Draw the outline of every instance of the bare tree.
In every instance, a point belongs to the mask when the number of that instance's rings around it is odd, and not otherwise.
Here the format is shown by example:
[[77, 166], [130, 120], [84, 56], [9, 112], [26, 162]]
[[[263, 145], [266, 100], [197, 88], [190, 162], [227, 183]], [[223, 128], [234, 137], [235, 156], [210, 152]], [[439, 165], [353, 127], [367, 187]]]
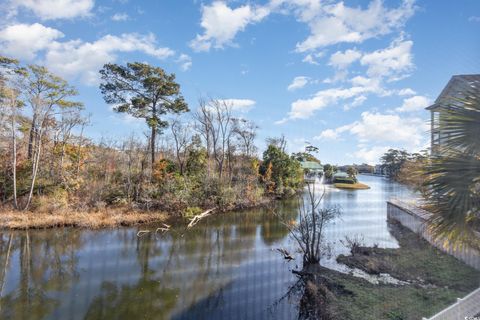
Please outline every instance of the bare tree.
[[324, 236], [325, 227], [340, 214], [338, 208], [324, 208], [320, 207], [325, 191], [319, 196], [316, 192], [316, 184], [307, 184], [308, 193], [299, 199], [299, 222], [293, 225], [283, 220], [281, 216], [277, 214], [280, 218], [282, 223], [288, 228], [292, 237], [298, 244], [303, 255], [303, 261], [304, 267], [313, 264], [318, 264], [323, 256], [329, 253], [330, 249], [329, 244], [325, 241]]
[[266, 139], [267, 145], [272, 145], [278, 148], [283, 152], [285, 152], [287, 144], [287, 142], [285, 137], [283, 134], [279, 137], [271, 137]]
[[194, 117], [197, 122], [197, 129], [202, 136], [206, 140], [207, 146], [207, 151], [209, 155], [211, 154], [217, 166], [217, 170], [219, 178], [222, 178], [225, 166], [225, 162], [228, 161], [229, 153], [232, 149], [233, 144], [231, 140], [234, 134], [233, 127], [232, 107], [226, 100], [211, 99], [207, 102], [201, 99], [199, 108]]
[[242, 151], [245, 156], [249, 157], [253, 156], [256, 151], [256, 148], [254, 144], [255, 139], [257, 135], [256, 130], [257, 132], [258, 126], [254, 122], [244, 119], [238, 118], [234, 120], [234, 132], [239, 140]]
[[225, 162], [227, 160], [229, 147], [233, 133], [232, 106], [223, 100], [211, 99], [210, 101], [210, 105], [213, 115], [212, 138], [213, 155], [217, 165], [218, 173], [220, 178], [222, 178]]
[[177, 118], [171, 121], [171, 131], [174, 142], [174, 148], [175, 156], [177, 160], [179, 166], [180, 174], [183, 175], [184, 173], [186, 160], [188, 154], [187, 149], [190, 139], [190, 131], [189, 127], [181, 122], [180, 119]]
[[[201, 98], [199, 101], [199, 107], [193, 116], [195, 121], [195, 129], [205, 141], [207, 156], [208, 159], [210, 159], [212, 152], [212, 144], [213, 118], [213, 114], [207, 104], [206, 100]], [[210, 167], [210, 163], [208, 160], [207, 165], [207, 175], [209, 178], [211, 170]]]

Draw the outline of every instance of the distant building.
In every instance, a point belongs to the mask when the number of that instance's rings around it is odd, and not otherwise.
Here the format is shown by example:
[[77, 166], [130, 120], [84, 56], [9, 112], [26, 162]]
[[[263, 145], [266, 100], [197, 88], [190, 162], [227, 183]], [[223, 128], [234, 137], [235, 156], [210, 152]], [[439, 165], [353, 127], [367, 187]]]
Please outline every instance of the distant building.
[[431, 114], [431, 153], [436, 155], [445, 140], [449, 138], [448, 134], [442, 131], [441, 126], [442, 120], [452, 101], [464, 97], [464, 93], [469, 87], [480, 86], [480, 74], [474, 75], [458, 75], [452, 76], [450, 80], [432, 105], [426, 108]]
[[317, 162], [313, 161], [300, 161], [301, 166], [304, 171], [304, 178], [307, 180], [315, 180], [317, 176], [321, 177], [323, 174], [323, 165]]

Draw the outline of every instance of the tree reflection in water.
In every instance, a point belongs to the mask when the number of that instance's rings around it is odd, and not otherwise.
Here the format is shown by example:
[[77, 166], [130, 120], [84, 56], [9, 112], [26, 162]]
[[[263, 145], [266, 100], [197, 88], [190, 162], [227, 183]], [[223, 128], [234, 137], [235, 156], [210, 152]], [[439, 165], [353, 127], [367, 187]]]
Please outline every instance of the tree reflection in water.
[[[37, 231], [33, 233], [26, 231], [0, 235], [0, 256], [3, 269], [2, 275], [0, 302], [0, 319], [42, 319], [53, 312], [59, 301], [49, 295], [50, 292], [67, 292], [78, 279], [78, 274], [76, 270], [76, 251], [83, 245], [79, 232], [68, 232], [62, 228], [54, 231]], [[7, 280], [10, 272], [18, 272], [18, 285], [16, 289], [5, 293]], [[5, 238], [10, 239], [5, 242]]]
[[[265, 210], [250, 210], [250, 211], [213, 216], [203, 221], [187, 232], [179, 230], [161, 235], [152, 232], [141, 237], [136, 236], [139, 229], [127, 228], [93, 231], [68, 228], [4, 233], [0, 235], [0, 319], [30, 319], [69, 318], [73, 319], [126, 318], [189, 318], [211, 313], [220, 318], [253, 311], [244, 307], [246, 303], [254, 303], [259, 311], [276, 298], [278, 290], [268, 286], [255, 287], [261, 283], [258, 279], [263, 277], [269, 286], [279, 280], [277, 274], [271, 270], [271, 262], [264, 258], [273, 259], [270, 244], [282, 241], [289, 233], [283, 226], [278, 226], [269, 212]], [[296, 212], [290, 210], [285, 214], [291, 219], [296, 219]], [[258, 300], [249, 299], [255, 292], [261, 292]], [[141, 226], [142, 231], [149, 226]], [[290, 276], [282, 282], [290, 281]], [[272, 300], [261, 301], [265, 297]]]

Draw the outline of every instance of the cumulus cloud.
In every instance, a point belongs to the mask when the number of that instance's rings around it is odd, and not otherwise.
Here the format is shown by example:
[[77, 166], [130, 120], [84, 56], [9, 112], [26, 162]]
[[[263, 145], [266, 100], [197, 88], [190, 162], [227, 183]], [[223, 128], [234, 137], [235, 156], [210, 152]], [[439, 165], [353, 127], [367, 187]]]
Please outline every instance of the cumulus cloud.
[[313, 139], [316, 140], [340, 140], [340, 136], [343, 132], [348, 131], [351, 127], [353, 125], [346, 125], [335, 129], [327, 129], [321, 132], [320, 135], [314, 137]]
[[180, 67], [182, 71], [186, 71], [190, 69], [192, 65], [192, 60], [190, 56], [186, 54], [181, 54], [177, 60], [175, 61], [180, 64]]
[[316, 1], [286, 0], [282, 2], [299, 7], [296, 12], [300, 21], [307, 23], [310, 29], [310, 34], [304, 41], [297, 44], [296, 50], [300, 52], [304, 52], [339, 43], [360, 43], [367, 39], [387, 34], [401, 27], [415, 12], [414, 0], [404, 0], [400, 6], [396, 8], [388, 8], [383, 5], [383, 1], [379, 0], [373, 0], [364, 10], [360, 7], [349, 7], [345, 5], [343, 1], [333, 4], [321, 5]]
[[330, 65], [336, 68], [343, 69], [347, 67], [352, 63], [358, 60], [362, 56], [361, 52], [356, 49], [349, 49], [343, 52], [339, 51], [338, 51], [331, 55], [329, 62], [329, 66]]
[[297, 89], [303, 88], [309, 81], [309, 78], [305, 76], [298, 76], [294, 78], [292, 82], [287, 88], [288, 91], [293, 91]]
[[220, 99], [219, 101], [230, 107], [233, 111], [244, 112], [248, 112], [256, 103], [256, 101], [249, 99]]
[[75, 40], [64, 42], [53, 42], [49, 47], [45, 56], [45, 60], [48, 67], [54, 71], [66, 77], [72, 78], [79, 77], [84, 83], [93, 85], [97, 83], [98, 79], [98, 71], [105, 63], [115, 61], [118, 53], [139, 51], [159, 59], [164, 59], [173, 55], [175, 53], [171, 49], [162, 47], [157, 47], [155, 38], [153, 34], [146, 35], [132, 34], [123, 34], [119, 36], [107, 35], [93, 42], [84, 42], [80, 40]]
[[190, 43], [190, 47], [196, 51], [209, 51], [212, 47], [216, 49], [222, 48], [227, 45], [233, 45], [233, 41], [237, 33], [244, 30], [250, 24], [257, 23], [266, 17], [270, 12], [268, 8], [262, 7], [252, 6], [248, 4], [232, 9], [224, 1], [216, 1], [209, 5], [204, 5], [202, 8], [201, 26], [204, 30], [203, 34], [197, 34], [195, 38]]
[[43, 20], [64, 19], [70, 19], [80, 17], [85, 17], [91, 15], [91, 11], [94, 6], [94, 0], [11, 0], [11, 6], [15, 9], [20, 8], [24, 8], [33, 12], [38, 17]]
[[164, 59], [174, 55], [174, 51], [168, 48], [157, 46], [155, 36], [151, 34], [144, 35], [133, 33], [127, 33], [119, 36], [111, 35], [106, 35], [93, 42], [85, 42], [81, 40], [58, 41], [64, 34], [57, 30], [37, 23], [31, 25], [23, 24], [12, 25], [0, 30], [0, 53], [30, 60], [38, 59], [55, 73], [68, 78], [78, 78], [87, 84], [96, 84], [98, 80], [98, 71], [106, 62], [115, 62], [119, 52], [140, 52], [159, 59]]
[[32, 24], [20, 24], [12, 25], [0, 30], [0, 52], [6, 55], [22, 59], [33, 60], [38, 52], [45, 49], [50, 46], [53, 41], [57, 39], [61, 38], [65, 35], [58, 30], [44, 26], [38, 23]]
[[396, 111], [401, 112], [411, 112], [418, 111], [422, 110], [427, 107], [431, 104], [431, 100], [428, 98], [424, 96], [417, 95], [412, 97], [404, 99], [403, 102], [402, 106], [398, 108], [396, 108]]
[[411, 51], [414, 42], [410, 40], [404, 40], [402, 36], [392, 42], [387, 48], [374, 51], [363, 55], [360, 61], [362, 65], [367, 66], [367, 76], [386, 78], [390, 81], [393, 81], [401, 79], [409, 75], [409, 73], [413, 68], [413, 59]]
[[359, 149], [353, 155], [369, 163], [373, 163], [378, 161], [379, 156], [391, 147], [404, 148], [411, 150], [419, 150], [424, 146], [427, 139], [428, 124], [420, 118], [416, 117], [403, 117], [393, 114], [384, 114], [376, 112], [362, 112], [360, 120], [354, 122], [334, 129], [326, 129], [313, 139], [320, 140], [340, 140], [343, 134], [347, 133], [355, 137], [359, 143]]
[[384, 114], [372, 112], [363, 112], [361, 115], [361, 120], [356, 122], [350, 127], [349, 132], [357, 137], [360, 141], [379, 142], [400, 142], [415, 146], [422, 144], [423, 138], [429, 126], [420, 118], [404, 118], [394, 114]]
[[371, 91], [373, 88], [359, 86], [348, 88], [334, 88], [318, 91], [312, 98], [304, 99], [298, 99], [291, 104], [291, 110], [289, 113], [289, 119], [306, 119], [312, 116], [314, 112], [322, 109], [329, 105], [336, 104], [340, 101], [349, 99], [362, 94], [363, 93]]

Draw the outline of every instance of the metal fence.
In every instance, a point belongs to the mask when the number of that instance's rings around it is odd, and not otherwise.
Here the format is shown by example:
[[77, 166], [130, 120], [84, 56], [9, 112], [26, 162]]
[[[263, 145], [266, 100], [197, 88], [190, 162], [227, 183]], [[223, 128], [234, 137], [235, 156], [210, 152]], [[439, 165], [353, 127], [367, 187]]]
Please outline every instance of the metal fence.
[[480, 319], [480, 317], [474, 317], [474, 315], [480, 314], [480, 288], [463, 298], [459, 298], [456, 303], [445, 309], [439, 313], [428, 319], [423, 317], [423, 320], [453, 320], [457, 319], [462, 320], [467, 319]]

